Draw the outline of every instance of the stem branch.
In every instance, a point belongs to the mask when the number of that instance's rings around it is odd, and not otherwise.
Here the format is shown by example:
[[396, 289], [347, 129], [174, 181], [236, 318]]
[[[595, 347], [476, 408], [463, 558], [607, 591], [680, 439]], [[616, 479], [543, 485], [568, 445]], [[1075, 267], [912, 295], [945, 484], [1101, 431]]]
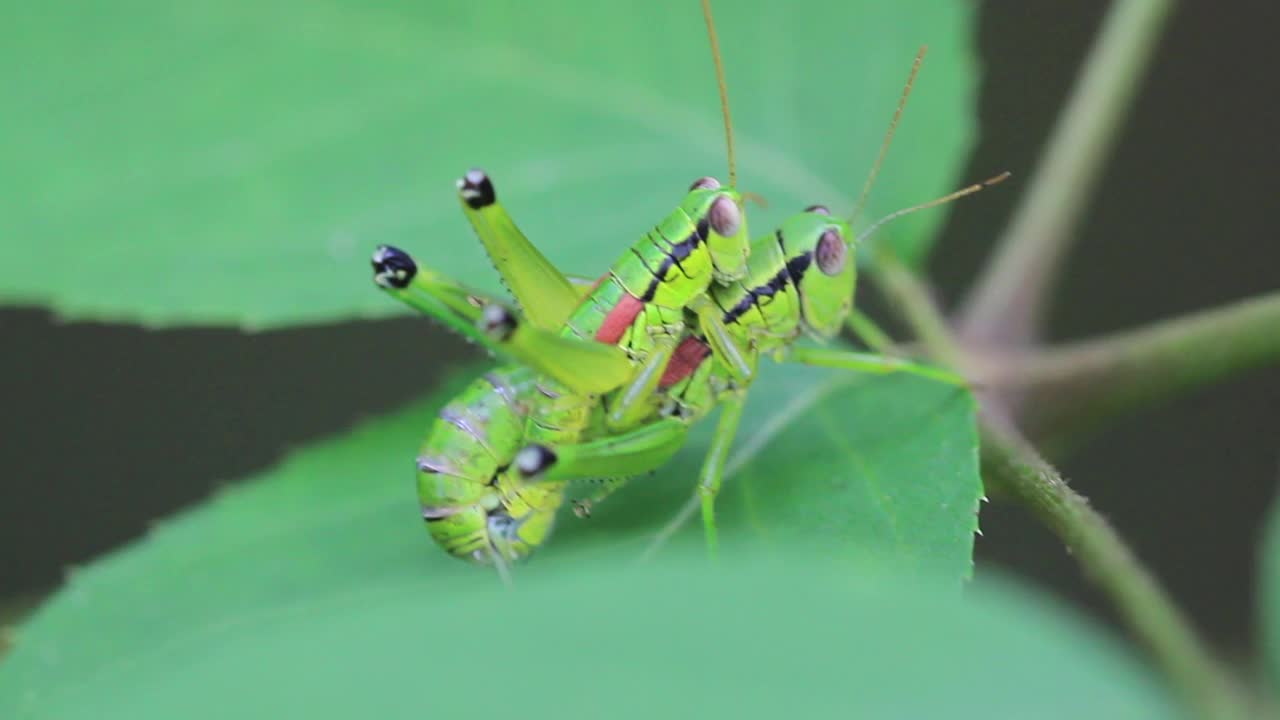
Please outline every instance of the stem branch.
[[1069, 487], [1060, 474], [1011, 428], [990, 420], [982, 424], [984, 479], [1028, 508], [1061, 539], [1086, 573], [1111, 599], [1135, 635], [1143, 642], [1160, 668], [1202, 717], [1210, 718], [1249, 718], [1244, 694], [1224, 668], [1218, 664], [1185, 617], [1107, 521], [1084, 498]]
[[1055, 437], [1087, 427], [1095, 429], [1099, 420], [1134, 408], [1145, 407], [1173, 395], [1196, 389], [1244, 370], [1280, 362], [1280, 291], [1152, 325], [1146, 328], [1062, 346], [984, 360], [984, 368], [976, 372], [982, 384], [1019, 396], [1019, 425], [1034, 438], [1049, 430]]
[[1112, 145], [1137, 86], [1153, 54], [1160, 31], [1173, 3], [1168, 0], [1115, 0], [1109, 11], [1076, 85], [1050, 137], [1048, 147], [1010, 224], [998, 240], [994, 257], [981, 274], [960, 313], [959, 332], [964, 338], [981, 343], [1017, 347], [1030, 341], [1040, 325], [1048, 298], [1052, 296], [1056, 271], [1073, 238], [1073, 226], [1089, 196]]
[[[1244, 695], [1233, 679], [1217, 661], [1175, 604], [1101, 514], [1097, 513], [1013, 427], [1001, 403], [984, 401], [979, 419], [985, 480], [990, 489], [1019, 500], [1057, 535], [1091, 579], [1105, 592], [1133, 633], [1141, 640], [1170, 681], [1205, 718], [1248, 718]], [[876, 280], [917, 334], [924, 348], [934, 359], [963, 372], [963, 354], [923, 282], [890, 255], [878, 258]]]

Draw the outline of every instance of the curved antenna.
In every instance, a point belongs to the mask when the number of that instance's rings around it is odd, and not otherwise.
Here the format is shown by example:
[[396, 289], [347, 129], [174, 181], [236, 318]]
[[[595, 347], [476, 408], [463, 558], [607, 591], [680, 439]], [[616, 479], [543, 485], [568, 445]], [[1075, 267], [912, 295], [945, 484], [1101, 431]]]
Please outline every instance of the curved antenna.
[[1005, 171], [997, 175], [981, 182], [973, 184], [944, 196], [930, 201], [896, 211], [878, 220], [857, 236], [853, 244], [859, 244], [873, 234], [887, 223], [918, 211], [935, 207], [978, 192], [988, 187], [998, 184], [1011, 176], [1011, 172]]
[[728, 167], [728, 183], [730, 187], [736, 187], [736, 162], [735, 149], [725, 75], [721, 55], [710, 4], [710, 0], [702, 0], [701, 4], [706, 25], [716, 74], [725, 133]]
[[916, 55], [908, 78], [901, 95], [894, 114], [884, 137], [877, 157], [864, 184], [861, 194], [849, 218], [851, 224], [855, 221], [864, 208], [866, 201], [878, 175], [893, 139], [927, 51], [928, 46], [921, 46]]
[[767, 198], [757, 193], [750, 191], [742, 191], [740, 194], [743, 200], [748, 201], [763, 209], [768, 209], [769, 205]]

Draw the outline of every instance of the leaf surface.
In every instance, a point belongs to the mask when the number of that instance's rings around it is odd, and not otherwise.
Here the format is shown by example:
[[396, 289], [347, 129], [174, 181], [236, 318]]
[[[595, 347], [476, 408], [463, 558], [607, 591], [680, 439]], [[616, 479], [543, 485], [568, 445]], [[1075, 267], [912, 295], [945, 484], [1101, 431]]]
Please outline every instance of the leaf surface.
[[492, 571], [451, 559], [430, 544], [421, 524], [411, 479], [413, 453], [434, 410], [460, 387], [297, 453], [276, 468], [156, 527], [148, 537], [81, 570], [19, 630], [13, 654], [0, 665], [0, 716], [8, 718], [305, 717], [452, 717], [513, 711], [532, 718], [607, 714], [611, 717], [699, 716], [776, 718], [803, 703], [806, 714], [914, 717], [1170, 717], [1166, 694], [1117, 644], [1054, 603], [1006, 583], [988, 579], [960, 588], [970, 568], [978, 484], [972, 399], [953, 388], [911, 378], [859, 378], [847, 374], [766, 366], [751, 396], [721, 508], [723, 559], [710, 565], [696, 527], [667, 545], [650, 562], [635, 562], [656, 528], [689, 493], [712, 422], [704, 420], [686, 450], [653, 477], [637, 479], [584, 522], [565, 512], [561, 530], [536, 557], [514, 569], [515, 588], [504, 591]]
[[[694, 177], [726, 173], [719, 108], [701, 15], [693, 0], [630, 3], [545, 2], [222, 0], [124, 0], [62, 7], [25, 3], [6, 12], [6, 42], [0, 45], [0, 104], [11, 109], [0, 137], [0, 187], [6, 200], [0, 247], [0, 302], [49, 305], [65, 316], [146, 323], [278, 327], [401, 312], [370, 285], [367, 258], [377, 243], [399, 244], [466, 283], [495, 292], [500, 286], [458, 209], [452, 181], [470, 166], [488, 168], [507, 204], [531, 238], [568, 272], [594, 277], [677, 203]], [[774, 209], [753, 214], [757, 234], [797, 209], [816, 202], [849, 208], [871, 164], [918, 45], [929, 44], [930, 56], [866, 217], [871, 218], [950, 190], [970, 146], [974, 121], [973, 7], [962, 0], [810, 1], [801, 12], [761, 0], [721, 3], [717, 14], [738, 133], [742, 187], [766, 196]], [[903, 220], [893, 234], [903, 256], [920, 259], [941, 216], [937, 211]]]

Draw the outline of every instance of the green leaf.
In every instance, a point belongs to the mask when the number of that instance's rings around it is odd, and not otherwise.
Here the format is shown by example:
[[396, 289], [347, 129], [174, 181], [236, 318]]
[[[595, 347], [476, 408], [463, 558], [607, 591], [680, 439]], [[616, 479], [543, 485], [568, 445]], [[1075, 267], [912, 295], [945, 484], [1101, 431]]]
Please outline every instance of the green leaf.
[[705, 439], [697, 439], [657, 477], [637, 480], [586, 522], [568, 518], [545, 552], [515, 570], [515, 591], [503, 591], [492, 572], [447, 557], [427, 541], [410, 480], [413, 452], [435, 407], [460, 387], [294, 456], [263, 477], [230, 488], [201, 507], [157, 525], [148, 538], [81, 570], [20, 630], [14, 654], [0, 666], [0, 718], [461, 717], [516, 713], [523, 717], [775, 717], [800, 707], [813, 716], [1003, 717], [1169, 717], [1167, 701], [1146, 673], [1098, 631], [1042, 599], [1002, 583], [978, 582], [961, 594], [958, 579], [967, 573], [978, 490], [971, 400], [967, 393], [911, 378], [850, 379], [849, 373], [787, 372], [769, 366], [753, 392], [722, 513], [726, 557], [712, 567], [697, 536], [671, 544], [649, 563], [635, 564], [637, 551], [690, 489]]
[[[910, 377], [869, 379], [849, 372], [789, 366], [765, 366], [760, 380], [753, 384], [717, 510], [731, 540], [736, 536], [787, 547], [795, 541], [820, 543], [827, 554], [882, 558], [901, 571], [937, 573], [958, 580], [969, 576], [981, 488], [973, 400], [966, 391]], [[696, 426], [690, 442], [656, 478], [634, 480], [594, 514], [591, 522], [566, 524], [564, 537], [597, 533], [597, 523], [633, 532], [648, 544], [651, 533], [671, 519], [672, 509], [689, 502], [715, 423], [709, 419]], [[685, 528], [684, 541], [703, 544], [702, 523], [696, 519]]]
[[[50, 305], [65, 316], [171, 324], [237, 324], [266, 327], [400, 312], [369, 283], [367, 257], [378, 243], [401, 244], [441, 269], [484, 290], [500, 287], [457, 207], [452, 181], [470, 165], [486, 167], [525, 231], [568, 271], [593, 277], [677, 203], [694, 177], [726, 172], [718, 103], [702, 20], [695, 0], [630, 3], [541, 2], [225, 0], [123, 0], [69, 6], [28, 3], [10, 8], [0, 52], [0, 106], [10, 108], [0, 140], [0, 186], [6, 205], [0, 253], [0, 302]], [[929, 44], [930, 54], [865, 218], [871, 218], [952, 189], [974, 134], [973, 4], [962, 0], [816, 0], [797, 10], [763, 0], [720, 2], [718, 19], [738, 134], [742, 187], [767, 196], [774, 209], [753, 214], [758, 233], [814, 201], [849, 207], [871, 164], [918, 45]], [[895, 230], [901, 255], [921, 259], [942, 212], [906, 218]]]
[[[408, 558], [375, 557], [365, 566], [330, 557], [333, 568], [352, 571], [346, 582], [318, 586], [302, 579], [325, 560], [318, 548], [268, 572], [253, 558], [263, 550], [243, 549], [229, 566], [255, 582], [232, 590], [193, 566], [185, 574], [133, 576], [127, 554], [80, 578], [28, 627], [22, 650], [0, 669], [0, 708], [8, 718], [199, 718], [305, 716], [315, 718], [483, 717], [511, 713], [530, 718], [577, 716], [774, 718], [799, 709], [813, 717], [900, 717], [1175, 718], [1167, 694], [1113, 640], [1043, 597], [1004, 582], [983, 581], [959, 598], [956, 589], [800, 554], [784, 562], [727, 563], [713, 569], [689, 554], [639, 567], [569, 556], [563, 573], [524, 579], [513, 593], [476, 580], [478, 573], [451, 572]], [[253, 608], [244, 607], [243, 593], [261, 598]]]
[[[585, 687], [542, 685], [539, 673], [583, 670], [575, 647], [597, 633], [610, 655], [629, 655], [640, 630], [668, 613], [637, 620], [637, 597], [605, 597], [611, 584], [635, 582], [627, 573], [656, 530], [690, 494], [712, 422], [699, 423], [699, 433], [668, 467], [613, 496], [589, 522], [564, 517], [562, 530], [536, 559], [515, 569], [519, 596], [493, 595], [493, 572], [449, 558], [430, 544], [422, 526], [411, 480], [414, 452], [435, 408], [461, 387], [455, 383], [435, 398], [295, 456], [265, 476], [229, 489], [196, 510], [159, 524], [145, 540], [75, 573], [67, 586], [21, 630], [13, 655], [0, 670], [0, 717], [76, 716], [111, 709], [131, 718], [165, 713], [185, 702], [188, 712], [230, 715], [279, 705], [343, 665], [353, 674], [306, 700], [309, 714], [385, 706], [389, 713], [475, 702], [468, 684], [512, 682], [512, 702], [533, 691], [538, 703], [550, 703], [549, 687], [578, 703]], [[952, 595], [969, 570], [979, 494], [972, 400], [966, 392], [911, 378], [862, 379], [849, 373], [767, 367], [750, 398], [722, 509], [726, 567], [739, 567], [735, 560], [813, 557], [841, 558], [848, 568], [894, 565], [922, 577], [939, 577]], [[639, 571], [659, 588], [678, 587], [706, 571], [699, 528], [692, 528]], [[668, 640], [691, 648], [687, 617], [637, 650], [655, 668]], [[677, 607], [710, 608], [722, 590], [708, 583], [687, 596], [665, 590], [648, 595]], [[554, 634], [578, 624], [582, 636], [563, 647]], [[788, 613], [805, 617], [808, 592], [793, 596]], [[770, 577], [753, 572], [728, 579], [755, 587]], [[571, 650], [548, 663], [529, 662], [559, 648]], [[481, 652], [497, 667], [478, 666], [467, 652]], [[716, 631], [739, 633], [746, 616]], [[686, 660], [681, 670], [696, 685], [696, 667]], [[585, 682], [590, 698], [610, 685]], [[611, 681], [616, 691], [631, 673], [620, 671]], [[845, 593], [845, 581], [828, 572], [828, 579]], [[769, 631], [784, 639], [785, 622]]]

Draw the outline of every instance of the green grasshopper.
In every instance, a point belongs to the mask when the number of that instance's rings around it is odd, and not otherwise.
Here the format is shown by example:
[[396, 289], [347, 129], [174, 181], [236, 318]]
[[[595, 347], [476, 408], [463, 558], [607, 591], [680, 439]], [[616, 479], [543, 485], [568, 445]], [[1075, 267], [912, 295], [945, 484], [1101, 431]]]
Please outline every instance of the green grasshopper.
[[[525, 313], [523, 323], [503, 307], [417, 264], [408, 254], [394, 248], [380, 247], [373, 258], [376, 282], [403, 301], [536, 374], [510, 367], [489, 376], [443, 410], [419, 459], [419, 492], [424, 516], [436, 540], [454, 554], [497, 563], [521, 557], [542, 542], [563, 495], [555, 489], [523, 487], [507, 472], [521, 424], [525, 440], [569, 444], [592, 434], [623, 431], [647, 420], [663, 382], [671, 382], [669, 367], [685, 333], [685, 309], [705, 294], [710, 283], [730, 283], [745, 275], [748, 240], [741, 195], [710, 177], [694, 181], [683, 203], [619, 259], [602, 278], [583, 293], [582, 284], [563, 276], [526, 238], [499, 203], [491, 181], [483, 172], [471, 170], [457, 184], [464, 211], [502, 278]], [[722, 74], [717, 58], [722, 103], [727, 109]], [[733, 182], [732, 142], [729, 138], [731, 187]], [[682, 357], [675, 357], [677, 368], [689, 365]], [[597, 415], [601, 406], [609, 409], [603, 420]]]
[[[705, 293], [709, 283], [745, 274], [747, 245], [738, 197], [709, 178], [695, 181], [684, 202], [594, 283], [563, 276], [525, 237], [497, 199], [491, 180], [475, 169], [457, 182], [463, 208], [508, 288], [525, 311], [522, 319], [500, 304], [425, 268], [402, 250], [380, 246], [372, 258], [376, 283], [400, 300], [515, 363], [476, 382], [440, 412], [417, 461], [423, 515], [435, 540], [452, 554], [500, 566], [525, 556], [546, 539], [564, 495], [563, 484], [525, 484], [509, 469], [516, 452], [527, 441], [569, 444], [647, 420], [652, 396], [675, 381], [669, 366], [684, 330], [684, 306]], [[689, 365], [678, 357], [677, 368]]]
[[[709, 294], [727, 334], [717, 341], [695, 336], [694, 343], [705, 343], [708, 353], [690, 368], [688, 374], [666, 388], [669, 408], [630, 431], [605, 435], [588, 442], [566, 445], [529, 444], [518, 453], [514, 463], [524, 482], [534, 485], [543, 481], [563, 482], [599, 477], [631, 477], [661, 468], [684, 444], [690, 424], [718, 407], [721, 412], [697, 487], [708, 546], [714, 553], [717, 543], [714, 503], [722, 483], [724, 470], [760, 356], [768, 355], [779, 361], [873, 373], [907, 372], [963, 387], [964, 380], [950, 372], [893, 357], [846, 350], [793, 345], [803, 335], [827, 341], [843, 328], [853, 310], [852, 301], [856, 278], [854, 256], [858, 244], [880, 227], [884, 220], [855, 237], [848, 220], [834, 216], [823, 206], [814, 206], [784, 222], [776, 231], [753, 242], [747, 278], [731, 286], [711, 286]], [[733, 353], [747, 360], [748, 375], [738, 376], [724, 360], [717, 342], [730, 342]], [[947, 199], [971, 193], [1004, 179], [1003, 175], [951, 194]], [[900, 210], [885, 221], [906, 213]]]
[[[699, 485], [709, 542], [715, 548], [714, 497], [760, 353], [785, 354], [800, 362], [880, 372], [905, 371], [958, 382], [951, 374], [891, 358], [790, 346], [803, 330], [822, 338], [834, 334], [851, 312], [855, 273], [848, 249], [856, 242], [847, 223], [814, 206], [751, 246], [749, 260], [740, 194], [707, 177], [694, 183], [685, 201], [584, 293], [585, 281], [566, 278], [530, 244], [499, 203], [488, 176], [474, 170], [458, 182], [463, 208], [504, 281], [525, 312], [524, 323], [500, 305], [421, 267], [401, 250], [383, 247], [373, 256], [377, 282], [394, 295], [516, 363], [476, 382], [442, 411], [419, 457], [419, 495], [431, 535], [452, 554], [504, 566], [545, 542], [568, 481], [625, 477], [657, 468], [683, 444], [688, 425], [718, 405], [725, 406]], [[732, 180], [733, 148], [725, 85], [709, 5], [703, 2], [720, 88]], [[863, 195], [865, 199], [915, 77], [918, 59]], [[947, 197], [893, 214], [872, 226], [864, 237], [891, 219], [977, 190], [974, 185]]]

